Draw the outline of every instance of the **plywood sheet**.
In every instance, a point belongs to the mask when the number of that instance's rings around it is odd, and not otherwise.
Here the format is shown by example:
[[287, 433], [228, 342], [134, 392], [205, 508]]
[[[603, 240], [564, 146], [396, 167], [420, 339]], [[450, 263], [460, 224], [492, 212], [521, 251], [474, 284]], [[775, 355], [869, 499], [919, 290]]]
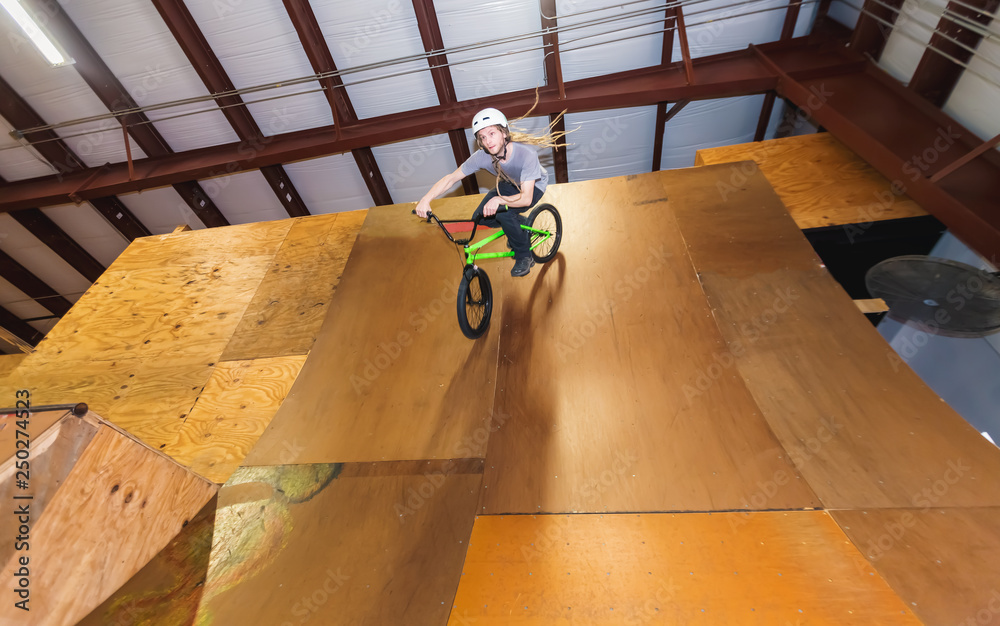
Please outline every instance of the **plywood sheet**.
[[[489, 444], [480, 513], [497, 513], [710, 510], [816, 507], [819, 502], [797, 474], [730, 361], [724, 360], [724, 344], [692, 266], [665, 192], [654, 175], [550, 186], [545, 199], [560, 208], [565, 232], [559, 254], [545, 266], [536, 266], [527, 279], [504, 278], [503, 327], [493, 429]], [[712, 375], [717, 383], [700, 392], [699, 380]]]
[[0, 376], [6, 376], [20, 365], [21, 362], [28, 354], [10, 354], [8, 355], [0, 355]]
[[[33, 523], [38, 521], [79, 458], [82, 452], [90, 443], [97, 431], [96, 425], [65, 411], [49, 411], [32, 414], [28, 424], [28, 438], [14, 436], [17, 429], [14, 418], [2, 420], [4, 427], [0, 432], [0, 451], [9, 457], [0, 464], [0, 499], [14, 505], [29, 503], [14, 499], [30, 495], [30, 509]], [[0, 536], [15, 537], [20, 523], [16, 515], [0, 516]], [[0, 562], [7, 563], [15, 550], [15, 541], [0, 542]], [[26, 474], [18, 474], [19, 462], [27, 460]], [[17, 449], [27, 450], [27, 459], [18, 459], [15, 453]], [[20, 487], [17, 481], [27, 475], [27, 487]], [[29, 447], [19, 448], [14, 443], [19, 439]]]
[[921, 624], [881, 578], [869, 574], [867, 563], [825, 512], [758, 512], [745, 517], [737, 513], [695, 514], [484, 516], [477, 517], [449, 624], [713, 624]]
[[363, 210], [299, 218], [295, 220], [222, 356], [223, 360], [242, 360], [265, 357], [307, 354], [315, 340], [367, 212]]
[[[722, 165], [661, 174], [664, 185], [677, 199], [672, 205], [732, 360], [768, 422], [804, 477], [827, 508], [912, 507], [917, 493], [941, 479], [955, 462], [970, 465], [968, 474], [943, 497], [939, 506], [996, 506], [1000, 501], [1000, 452], [932, 392], [899, 358], [819, 263], [804, 237], [788, 220], [762, 175], [755, 176], [725, 204], [710, 192], [712, 180], [726, 169]], [[748, 220], [743, 207], [752, 207], [756, 219]]]
[[[31, 606], [40, 610], [18, 615], [21, 624], [73, 624], [90, 612], [139, 570], [174, 537], [186, 521], [191, 519], [215, 493], [216, 486], [103, 424], [75, 465], [42, 517], [32, 526], [31, 559]], [[14, 569], [9, 562], [0, 575], [0, 584], [10, 590]], [[5, 602], [0, 607], [4, 619], [10, 619], [13, 603]]]
[[905, 194], [895, 193], [892, 183], [829, 133], [815, 134], [698, 150], [695, 165], [729, 164], [713, 189], [723, 194], [738, 190], [758, 170], [766, 177], [801, 229], [848, 224], [864, 224], [874, 221], [928, 215], [923, 209]]
[[204, 626], [250, 623], [270, 624], [299, 623], [370, 625], [399, 624], [444, 624], [453, 601], [472, 525], [480, 474], [407, 474], [346, 478], [339, 475], [340, 466], [323, 464], [276, 467], [244, 467], [237, 471], [220, 493], [210, 568], [197, 623]]
[[[437, 228], [411, 216], [412, 204], [370, 209], [317, 341], [286, 401], [245, 462], [249, 465], [289, 463], [289, 453], [299, 463], [483, 457], [490, 422], [497, 359], [498, 323], [478, 341], [469, 341], [460, 333], [456, 318], [457, 289], [462, 266], [455, 248]], [[499, 306], [493, 313], [499, 320]]]
[[97, 626], [135, 624], [158, 624], [189, 625], [194, 623], [206, 580], [218, 497], [213, 497], [150, 562], [111, 596], [79, 622], [79, 626]]
[[198, 474], [216, 483], [224, 483], [239, 465], [268, 425], [286, 396], [305, 360], [305, 356], [285, 356], [280, 357], [218, 363], [191, 411], [184, 419], [175, 443], [165, 448], [174, 459]]
[[[926, 624], [989, 624], [1000, 616], [1000, 510], [995, 507], [959, 509], [931, 508], [938, 495], [952, 486], [943, 477], [940, 483], [928, 488], [920, 508], [908, 509], [831, 511], [832, 515], [877, 571]], [[948, 478], [958, 479], [959, 466]]]

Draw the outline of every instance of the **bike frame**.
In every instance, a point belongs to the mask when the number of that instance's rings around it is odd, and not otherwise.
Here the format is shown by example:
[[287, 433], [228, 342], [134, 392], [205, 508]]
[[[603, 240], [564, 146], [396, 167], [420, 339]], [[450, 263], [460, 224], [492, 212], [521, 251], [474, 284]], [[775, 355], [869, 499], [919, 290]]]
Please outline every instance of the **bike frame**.
[[[484, 246], [506, 235], [500, 230], [475, 243], [471, 243], [479, 226], [479, 221], [474, 219], [472, 232], [468, 239], [455, 239], [444, 225], [450, 223], [469, 222], [469, 219], [442, 220], [431, 212], [426, 219], [432, 219], [438, 224], [449, 240], [458, 245], [463, 245], [466, 256], [466, 265], [474, 265], [476, 261], [487, 259], [513, 257], [514, 251], [498, 252], [476, 252]], [[522, 224], [521, 228], [532, 234], [532, 243], [530, 249], [532, 250], [552, 236], [551, 232], [538, 229]]]

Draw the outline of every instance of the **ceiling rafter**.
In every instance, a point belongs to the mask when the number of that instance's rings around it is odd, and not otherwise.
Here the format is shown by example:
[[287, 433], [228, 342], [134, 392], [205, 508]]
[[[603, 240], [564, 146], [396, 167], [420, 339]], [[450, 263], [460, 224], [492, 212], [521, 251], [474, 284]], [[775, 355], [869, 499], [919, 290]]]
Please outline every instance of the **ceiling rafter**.
[[685, 106], [689, 104], [690, 100], [686, 99], [675, 102], [668, 111], [667, 107], [667, 102], [658, 103], [656, 124], [657, 132], [654, 141], [652, 171], [659, 171], [661, 168], [661, 162], [664, 131], [665, 125], [675, 116], [682, 111]]
[[[418, 27], [424, 49], [429, 55], [427, 60], [440, 104], [450, 104], [458, 101], [452, 77], [448, 67], [446, 55], [439, 52], [445, 49], [436, 12], [432, 0], [412, 0]], [[463, 130], [453, 129], [449, 131], [449, 138], [457, 164], [463, 164], [471, 155], [471, 150]], [[479, 186], [474, 174], [462, 178], [463, 189], [466, 195], [479, 194]]]
[[790, 0], [787, 8], [779, 40], [782, 41], [790, 39], [793, 37], [799, 14], [802, 0]]
[[[540, 0], [542, 26], [545, 31], [543, 36], [545, 71], [547, 86], [556, 88], [560, 99], [565, 99], [565, 85], [563, 80], [557, 27], [558, 11], [556, 0]], [[556, 183], [569, 182], [567, 156], [565, 147], [552, 149]], [[564, 118], [550, 112], [549, 117], [550, 125], [554, 123], [553, 132], [558, 133], [565, 133], [565, 123]]]
[[763, 140], [765, 136], [773, 110], [773, 106], [776, 99], [776, 93], [770, 90], [765, 96], [758, 122], [755, 132], [754, 141], [758, 142]]
[[376, 206], [392, 205], [393, 201], [376, 162], [371, 148], [359, 148], [351, 151], [354, 157]]
[[[11, 217], [33, 236], [88, 280], [95, 281], [106, 268], [40, 210], [34, 206], [11, 212]], [[86, 167], [69, 146], [64, 143], [54, 131], [48, 130], [22, 137], [31, 145], [61, 174], [78, 171]], [[29, 104], [7, 83], [0, 77], [0, 113], [9, 123], [22, 128], [42, 126], [46, 123]], [[24, 267], [7, 264], [4, 268], [14, 270], [13, 277], [47, 297], [57, 292]], [[113, 196], [109, 198], [99, 198], [92, 200], [95, 205], [111, 201], [119, 202]], [[23, 340], [28, 340], [21, 329], [8, 328]], [[121, 215], [134, 218], [123, 205]], [[32, 141], [43, 141], [35, 146]]]
[[[46, 130], [28, 134], [23, 138], [36, 150], [61, 174], [84, 170], [86, 167], [73, 151], [54, 131]], [[16, 127], [25, 128], [46, 126], [44, 119], [0, 77], [0, 115]], [[136, 236], [147, 236], [151, 234], [139, 220], [114, 196], [94, 198], [89, 201], [125, 237], [131, 242]], [[115, 207], [114, 213], [107, 212], [103, 207]], [[37, 238], [45, 240], [40, 234], [32, 232]], [[61, 248], [52, 250], [60, 255]], [[72, 265], [76, 266], [70, 259], [66, 259]]]
[[[30, 346], [36, 346], [45, 335], [39, 331], [4, 307], [0, 307], [0, 328]], [[23, 348], [16, 342], [9, 342], [19, 348]], [[7, 339], [1, 331], [0, 338]]]
[[90, 204], [131, 243], [136, 238], [153, 235], [148, 229], [124, 204], [116, 195], [89, 199]]
[[[359, 148], [417, 138], [442, 132], [442, 128], [465, 129], [470, 102], [430, 107], [405, 113], [368, 118], [344, 130], [339, 138], [333, 126], [309, 129], [272, 136], [267, 144], [249, 154], [240, 143], [206, 147], [192, 152], [135, 161], [135, 177], [130, 181], [127, 166], [121, 163], [67, 175], [59, 179], [48, 177], [10, 183], [0, 201], [0, 211], [68, 202], [70, 192], [85, 198], [163, 186], [177, 181], [216, 176], [291, 161], [314, 158], [351, 151]], [[687, 85], [682, 72], [675, 71], [676, 64], [666, 71], [656, 66], [566, 83], [567, 99], [560, 99], [556, 90], [550, 87], [539, 89], [537, 106], [535, 89], [495, 95], [490, 102], [513, 118], [524, 114], [534, 106], [536, 115], [547, 115], [566, 110], [570, 112], [651, 105], [661, 101], [720, 98], [762, 93], [775, 88], [778, 79], [746, 49], [698, 59], [699, 75], [705, 76], [696, 85]], [[826, 53], [822, 60], [824, 68], [856, 63]]]
[[541, 22], [544, 31], [543, 37], [545, 73], [547, 85], [551, 87], [555, 87], [558, 91], [560, 98], [565, 98], [565, 87], [563, 79], [557, 25], [557, 15], [558, 11], [556, 0], [540, 0]]
[[96, 281], [105, 270], [105, 266], [98, 261], [39, 209], [35, 208], [30, 208], [9, 213], [16, 221], [49, 248], [56, 252], [78, 272], [91, 282]]
[[[568, 171], [568, 164], [566, 146], [552, 148], [554, 162], [555, 178], [557, 183], [565, 183], [569, 182]], [[550, 114], [549, 119], [553, 134], [557, 136], [565, 136], [566, 130], [565, 117], [560, 114]]]
[[[234, 93], [235, 87], [186, 6], [182, 0], [152, 0], [155, 7], [206, 87], [213, 94], [232, 94], [214, 97], [216, 102], [241, 141], [255, 145], [263, 141], [263, 134], [251, 113], [239, 95]], [[264, 167], [260, 170], [288, 215], [293, 217], [309, 215], [309, 211], [281, 164]]]
[[[945, 53], [964, 64], [972, 58], [973, 54], [969, 49], [976, 49], [982, 39], [980, 32], [963, 26], [952, 19], [942, 16], [929, 42], [908, 85], [909, 88], [929, 101], [936, 106], [943, 107], [954, 89], [964, 70], [963, 66], [958, 64], [931, 50], [930, 46]], [[944, 10], [986, 27], [993, 21], [993, 16], [1000, 5], [1000, 0], [964, 0], [961, 4], [954, 2], [949, 2]], [[978, 7], [976, 11], [969, 7]]]
[[[324, 75], [335, 74], [337, 70], [334, 60], [308, 0], [283, 0], [283, 3], [297, 33], [303, 48], [315, 72]], [[357, 116], [345, 90], [342, 79], [336, 75], [320, 80], [333, 113], [335, 123], [347, 126], [357, 122]]]
[[[337, 73], [336, 65], [314, 13], [307, 0], [283, 0], [287, 12], [296, 30], [301, 44], [314, 71], [319, 74]], [[391, 196], [370, 146], [366, 145], [350, 149], [375, 205], [392, 204]], [[358, 119], [340, 76], [320, 80], [332, 109], [335, 122], [333, 128], [336, 137], [340, 137], [344, 130], [358, 124]]]
[[[23, 4], [34, 14], [45, 17], [43, 21], [52, 34], [75, 61], [74, 68], [97, 96], [111, 112], [137, 108], [136, 102], [72, 21], [56, 0], [23, 0]], [[144, 113], [137, 112], [119, 116], [128, 128], [128, 133], [147, 155], [153, 157], [174, 154], [172, 150]], [[228, 225], [229, 223], [196, 181], [183, 181], [172, 185], [185, 200], [198, 199], [200, 205], [191, 207], [203, 222], [207, 219], [206, 225]]]
[[676, 11], [674, 7], [669, 7], [665, 9], [663, 38], [661, 61], [661, 65], [666, 66], [672, 64], [672, 57], [674, 38], [674, 34], [677, 28]]
[[0, 250], [0, 275], [14, 286], [53, 314], [60, 317], [66, 314], [73, 304], [37, 277], [6, 253]]
[[874, 61], [878, 61], [884, 49], [892, 30], [891, 25], [895, 23], [900, 8], [905, 0], [865, 0], [863, 10], [859, 16], [849, 44], [851, 48], [860, 54], [870, 56]]

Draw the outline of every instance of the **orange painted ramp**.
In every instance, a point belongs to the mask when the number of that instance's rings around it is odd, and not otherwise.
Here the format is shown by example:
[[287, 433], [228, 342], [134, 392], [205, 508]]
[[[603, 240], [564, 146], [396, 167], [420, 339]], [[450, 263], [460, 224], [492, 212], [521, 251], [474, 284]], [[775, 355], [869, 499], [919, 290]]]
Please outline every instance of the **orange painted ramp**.
[[[493, 431], [490, 436], [480, 513], [597, 512], [800, 508], [819, 507], [819, 501], [798, 475], [734, 367], [724, 365], [725, 346], [670, 208], [672, 202], [656, 174], [550, 186], [544, 197], [562, 213], [564, 233], [559, 254], [547, 264], [535, 267], [526, 279], [503, 278], [503, 324]], [[710, 374], [717, 377], [710, 389], [699, 391], [699, 381]], [[770, 495], [764, 507], [761, 493]]]
[[450, 626], [503, 624], [508, 625], [652, 624], [761, 625], [811, 624], [862, 625], [921, 624], [872, 568], [825, 512], [762, 512], [758, 513], [495, 516], [479, 516], [474, 526], [460, 586], [449, 621]]

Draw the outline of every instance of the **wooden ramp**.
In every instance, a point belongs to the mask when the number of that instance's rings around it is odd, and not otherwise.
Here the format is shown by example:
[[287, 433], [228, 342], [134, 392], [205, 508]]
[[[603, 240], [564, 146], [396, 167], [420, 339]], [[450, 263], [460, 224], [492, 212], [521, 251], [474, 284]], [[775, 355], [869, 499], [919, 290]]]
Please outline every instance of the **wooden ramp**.
[[[0, 469], [0, 494], [7, 507], [15, 508], [0, 520], [0, 534], [14, 541], [4, 542], [1, 584], [6, 591], [21, 590], [16, 601], [8, 597], [0, 606], [0, 622], [7, 624], [73, 625], [106, 599], [149, 562], [215, 494], [217, 487], [83, 408], [79, 415], [64, 410], [29, 415], [5, 414], [0, 439], [7, 457]], [[29, 448], [14, 445], [27, 439], [17, 433], [28, 433]], [[29, 456], [16, 454], [15, 450], [29, 450]]]
[[[478, 342], [464, 339], [453, 316], [461, 261], [438, 229], [409, 215], [412, 204], [369, 209], [308, 357], [284, 374], [255, 363], [215, 370], [188, 419], [193, 433], [214, 433], [243, 395], [237, 380], [280, 380], [248, 437], [232, 428], [226, 436], [252, 449], [199, 518], [213, 532], [180, 536], [115, 594], [90, 607], [89, 623], [128, 623], [159, 608], [182, 624], [646, 624], [953, 623], [991, 613], [1000, 578], [1000, 535], [992, 513], [1000, 508], [1000, 452], [940, 400], [900, 361], [822, 266], [762, 170], [753, 166], [740, 185], [728, 189], [733, 163], [550, 187], [545, 196], [564, 215], [561, 253], [523, 279], [509, 278], [509, 261], [486, 262], [496, 298], [492, 327]], [[441, 215], [469, 215], [478, 197], [438, 201]], [[236, 466], [242, 457], [219, 445], [211, 458], [184, 462]], [[192, 436], [191, 449], [213, 448]]]

